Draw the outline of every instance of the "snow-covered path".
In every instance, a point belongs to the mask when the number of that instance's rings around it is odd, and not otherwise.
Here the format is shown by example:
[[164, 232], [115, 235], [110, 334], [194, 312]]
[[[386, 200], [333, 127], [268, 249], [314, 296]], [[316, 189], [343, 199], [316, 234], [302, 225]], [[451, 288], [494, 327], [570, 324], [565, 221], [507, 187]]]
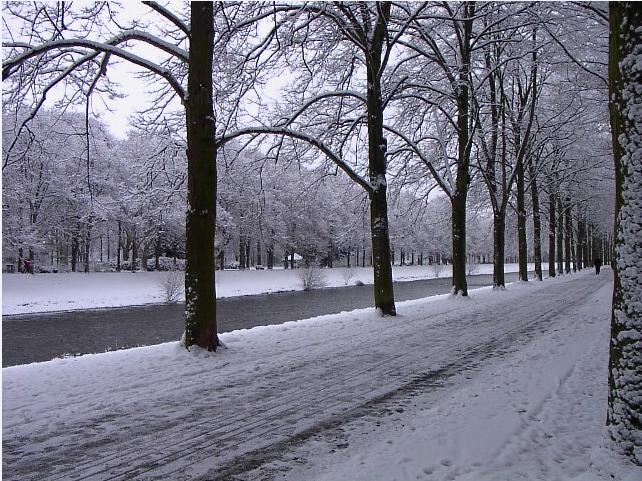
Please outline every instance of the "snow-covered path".
[[[536, 284], [517, 285], [499, 294], [487, 289], [474, 292], [470, 300], [438, 298], [400, 303], [398, 318], [381, 318], [370, 309], [277, 326], [262, 327], [223, 335], [229, 349], [216, 353], [187, 353], [174, 343], [3, 369], [3, 478], [16, 480], [121, 479], [305, 479], [565, 479], [588, 468], [588, 450], [599, 438], [605, 405], [609, 313], [612, 276], [586, 273]], [[563, 430], [565, 416], [580, 416], [583, 443], [556, 444], [550, 453], [551, 430]], [[535, 477], [479, 477], [500, 470], [512, 473], [520, 465]], [[481, 443], [480, 449], [470, 449], [470, 437]], [[555, 478], [561, 471], [567, 478]]]

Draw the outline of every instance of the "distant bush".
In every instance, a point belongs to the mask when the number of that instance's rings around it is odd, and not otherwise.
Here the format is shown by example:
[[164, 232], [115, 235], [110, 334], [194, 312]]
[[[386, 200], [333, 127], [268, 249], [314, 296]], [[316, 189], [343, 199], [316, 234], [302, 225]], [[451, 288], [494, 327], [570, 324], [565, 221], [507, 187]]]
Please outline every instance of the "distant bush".
[[444, 265], [439, 262], [435, 262], [430, 266], [435, 277], [439, 277], [444, 268]]
[[355, 272], [353, 267], [347, 267], [343, 268], [341, 272], [344, 283], [344, 285], [348, 286], [353, 277]]
[[184, 276], [182, 272], [174, 270], [176, 271], [170, 271], [161, 281], [161, 289], [165, 303], [173, 304], [179, 301], [184, 288]]
[[297, 273], [303, 285], [304, 291], [309, 291], [314, 289], [323, 287], [326, 285], [326, 281], [325, 277], [323, 273], [319, 267], [315, 265], [311, 265], [297, 269]]
[[480, 267], [478, 263], [470, 262], [469, 261], [466, 265], [467, 275], [473, 275], [477, 273], [478, 272]]

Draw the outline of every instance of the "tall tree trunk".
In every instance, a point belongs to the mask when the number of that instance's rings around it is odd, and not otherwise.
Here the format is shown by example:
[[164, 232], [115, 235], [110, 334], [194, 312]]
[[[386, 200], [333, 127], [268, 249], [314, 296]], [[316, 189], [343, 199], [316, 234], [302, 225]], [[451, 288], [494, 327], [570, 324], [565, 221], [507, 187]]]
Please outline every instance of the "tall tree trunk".
[[526, 224], [525, 187], [524, 166], [522, 161], [518, 161], [516, 167], [517, 174], [516, 177], [516, 189], [517, 193], [516, 198], [518, 246], [519, 279], [522, 281], [528, 281], [527, 253]]
[[462, 35], [460, 43], [460, 62], [458, 76], [459, 84], [456, 92], [458, 149], [455, 188], [451, 198], [452, 217], [452, 256], [453, 288], [452, 293], [456, 295], [467, 296], [466, 263], [466, 207], [470, 176], [469, 170], [471, 145], [469, 120], [470, 106], [470, 84], [471, 40], [475, 8], [474, 2], [464, 2], [464, 20], [462, 20]]
[[501, 289], [505, 287], [505, 267], [504, 263], [505, 255], [505, 211], [499, 211], [494, 213], [493, 218], [493, 283], [493, 287]]
[[533, 248], [535, 268], [535, 276], [536, 280], [543, 281], [542, 262], [541, 227], [541, 217], [538, 186], [535, 168], [532, 161], [529, 158], [528, 165], [533, 215]]
[[160, 259], [162, 244], [162, 235], [160, 227], [156, 234], [156, 240], [154, 248], [154, 270], [159, 272], [160, 268]]
[[577, 250], [576, 254], [577, 262], [577, 267], [579, 271], [583, 268], [584, 258], [584, 254], [586, 239], [585, 241], [584, 223], [581, 214], [578, 214], [577, 231]]
[[466, 263], [466, 204], [465, 197], [462, 201], [462, 196], [459, 195], [451, 200], [452, 217], [452, 258], [453, 286], [452, 293], [464, 296], [467, 296]]
[[387, 142], [383, 135], [383, 105], [380, 76], [382, 64], [382, 53], [384, 43], [387, 39], [386, 32], [391, 6], [390, 2], [382, 2], [379, 7], [380, 13], [373, 33], [369, 51], [366, 52], [367, 94], [366, 102], [367, 112], [368, 146], [368, 163], [369, 179], [373, 189], [369, 193], [371, 221], [371, 230], [374, 272], [374, 292], [375, 308], [380, 310], [382, 314], [394, 316], [396, 312], [393, 286], [388, 219], [386, 165]]
[[261, 240], [257, 240], [256, 247], [256, 264], [258, 265], [262, 265], [261, 243], [260, 241]]
[[548, 269], [549, 277], [554, 278], [556, 274], [555, 264], [556, 260], [555, 252], [556, 244], [556, 236], [555, 234], [556, 230], [555, 201], [555, 195], [553, 191], [552, 184], [549, 188], [549, 220], [548, 243]]
[[241, 269], [245, 269], [246, 265], [245, 254], [245, 248], [244, 246], [245, 240], [244, 236], [240, 236], [239, 239], [239, 268]]
[[563, 257], [564, 229], [564, 212], [562, 202], [560, 197], [558, 194], [557, 199], [557, 238], [556, 240], [557, 244], [556, 248], [557, 266], [557, 274], [560, 275], [564, 274], [563, 263], [564, 255]]
[[271, 239], [270, 238], [270, 243], [267, 250], [267, 268], [269, 269], [273, 269], [274, 265], [274, 247]]
[[119, 272], [121, 271], [121, 262], [122, 240], [122, 224], [120, 220], [118, 222], [118, 232], [117, 253], [117, 260], [116, 271]]
[[565, 235], [565, 273], [568, 274], [571, 272], [571, 264], [572, 254], [571, 250], [572, 240], [572, 227], [571, 212], [570, 199], [566, 198], [564, 205], [564, 213]]
[[584, 260], [584, 267], [586, 268], [593, 267], [593, 260], [594, 256], [593, 251], [595, 245], [594, 228], [590, 222], [585, 222], [585, 235], [584, 252], [583, 256]]
[[614, 449], [625, 455], [635, 464], [642, 465], [642, 351], [640, 344], [642, 337], [642, 284], [639, 278], [642, 248], [642, 102], [639, 94], [642, 83], [642, 71], [639, 66], [642, 61], [642, 7], [639, 3], [627, 2], [615, 2], [610, 4], [610, 38], [609, 67], [610, 115], [615, 168], [616, 188], [614, 239], [615, 245], [614, 279], [609, 370], [609, 391], [607, 425]]
[[186, 259], [185, 282], [186, 315], [185, 344], [187, 348], [194, 345], [213, 351], [220, 345], [217, 332], [215, 277], [215, 240], [216, 198], [217, 187], [215, 135], [212, 82], [214, 15], [212, 2], [192, 2], [190, 6], [191, 26], [190, 33], [188, 83], [188, 97], [185, 101], [187, 136], [188, 186], [188, 207], [186, 217]]
[[148, 243], [146, 240], [143, 244], [142, 254], [141, 261], [141, 266], [143, 271], [148, 271], [148, 262], [149, 252]]
[[84, 259], [84, 272], [89, 273], [90, 250], [91, 242], [91, 238], [92, 224], [93, 222], [91, 218], [88, 221], [86, 228], [85, 248]]
[[80, 227], [77, 225], [72, 234], [71, 255], [71, 262], [72, 272], [76, 272], [77, 268], [77, 264], [78, 260], [80, 247], [79, 244], [79, 233]]
[[137, 231], [135, 227], [133, 228], [132, 239], [132, 250], [131, 271], [134, 272], [137, 270], [138, 248], [139, 250]]

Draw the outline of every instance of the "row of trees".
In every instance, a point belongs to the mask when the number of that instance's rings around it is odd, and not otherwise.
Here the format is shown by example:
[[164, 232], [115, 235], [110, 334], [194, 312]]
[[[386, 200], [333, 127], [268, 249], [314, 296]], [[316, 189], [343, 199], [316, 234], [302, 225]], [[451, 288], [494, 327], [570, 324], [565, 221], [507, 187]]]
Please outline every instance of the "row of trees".
[[[150, 137], [140, 132], [125, 140], [114, 139], [98, 120], [91, 119], [90, 168], [87, 172], [83, 137], [84, 119], [82, 114], [43, 111], [21, 136], [21, 147], [8, 154], [4, 171], [4, 250], [7, 263], [12, 263], [20, 249], [31, 254], [42, 268], [63, 270], [168, 268], [161, 256], [184, 257], [184, 218], [186, 194], [184, 145], [179, 140], [158, 135]], [[260, 153], [229, 151], [219, 157], [219, 189], [217, 202], [216, 251], [218, 269], [235, 262], [242, 268], [264, 263], [269, 269], [294, 253], [304, 256], [304, 262], [325, 265], [373, 265], [368, 239], [368, 211], [364, 196], [350, 181], [282, 158], [278, 163], [267, 161]], [[388, 195], [392, 264], [411, 265], [445, 261], [451, 258], [449, 239], [450, 218], [447, 198], [437, 195], [428, 199], [414, 195], [414, 185], [399, 175], [392, 178]], [[467, 232], [467, 256], [473, 263], [493, 261], [492, 212], [488, 207], [480, 176], [473, 177]], [[585, 232], [591, 241], [601, 231], [582, 219], [597, 212], [596, 204], [576, 192], [577, 203], [568, 203], [570, 226], [569, 245], [582, 244], [580, 237]], [[508, 234], [506, 256], [517, 259], [517, 236]], [[4, 120], [5, 145], [9, 145], [16, 127], [8, 115]], [[507, 214], [507, 232], [516, 233], [517, 217], [513, 208]], [[590, 260], [603, 249], [599, 240], [584, 258]], [[527, 237], [531, 245], [534, 231], [529, 224]], [[594, 181], [578, 187], [594, 189]], [[542, 247], [543, 257], [548, 260], [547, 246]], [[531, 250], [528, 261], [535, 260]], [[526, 211], [533, 212], [530, 202]]]
[[[107, 64], [117, 58], [132, 62], [165, 82], [155, 89], [155, 104], [140, 121], [150, 135], [184, 136], [187, 151], [186, 277], [188, 316], [206, 347], [214, 343], [213, 254], [217, 204], [217, 156], [226, 149], [246, 148], [259, 141], [268, 158], [296, 160], [330, 176], [341, 171], [367, 194], [375, 288], [375, 305], [385, 314], [394, 315], [388, 200], [388, 178], [404, 177], [420, 200], [437, 188], [449, 200], [454, 292], [466, 296], [466, 248], [469, 195], [475, 177], [483, 180], [493, 213], [495, 285], [503, 288], [506, 214], [512, 201], [518, 217], [520, 274], [526, 280], [526, 189], [531, 191], [536, 265], [541, 266], [541, 228], [539, 191], [545, 181], [551, 203], [577, 203], [572, 183], [602, 159], [599, 131], [607, 132], [604, 118], [594, 106], [602, 91], [599, 60], [588, 70], [564, 44], [577, 45], [578, 37], [554, 28], [559, 18], [580, 27], [593, 48], [605, 42], [605, 26], [598, 10], [572, 6], [461, 3], [353, 4], [192, 4], [189, 17], [177, 15], [156, 3], [146, 3], [162, 22], [145, 25], [136, 20], [125, 30], [117, 11], [101, 5], [77, 13], [69, 5], [46, 6], [13, 4], [7, 8], [16, 18], [40, 18], [44, 19], [12, 35], [32, 42], [10, 41], [2, 78], [15, 80], [7, 90], [5, 104], [20, 105], [25, 97], [34, 99], [36, 107], [17, 121], [32, 118], [47, 93], [58, 84], [74, 85], [88, 111], [92, 94], [115, 94], [106, 74]], [[590, 160], [569, 154], [588, 127], [598, 131]], [[278, 72], [288, 80], [279, 95], [255, 98], [266, 77]], [[185, 107], [185, 131], [171, 105], [176, 96]], [[90, 128], [85, 131], [87, 176], [91, 175]], [[88, 180], [90, 226], [94, 221], [94, 196]], [[156, 51], [147, 58], [137, 54], [136, 46], [144, 44]], [[104, 30], [87, 27], [89, 19]], [[155, 158], [152, 148], [142, 158]], [[211, 68], [215, 48], [218, 64]]]
[[[388, 181], [397, 177], [418, 199], [429, 198], [435, 188], [449, 201], [454, 293], [467, 296], [466, 269], [469, 208], [476, 178], [485, 186], [487, 207], [493, 212], [495, 285], [502, 288], [507, 212], [516, 211], [520, 276], [526, 281], [528, 205], [530, 196], [534, 257], [541, 280], [543, 211], [548, 213], [549, 259], [560, 258], [563, 233], [567, 258], [573, 251], [571, 217], [576, 217], [575, 259], [586, 260], [587, 231], [603, 226], [602, 212], [610, 210], [599, 189], [587, 190], [585, 185], [610, 176], [608, 142], [606, 57], [608, 33], [606, 12], [593, 4], [547, 4], [448, 2], [396, 3], [192, 3], [188, 11], [175, 13], [154, 2], [144, 2], [157, 17], [149, 21], [125, 19], [107, 3], [76, 10], [67, 2], [54, 5], [12, 4], [4, 8], [9, 17], [2, 76], [6, 83], [5, 103], [18, 111], [25, 98], [35, 101], [27, 120], [31, 119], [50, 90], [59, 85], [67, 86], [65, 101], [83, 103], [88, 113], [91, 96], [117, 93], [109, 78], [107, 66], [119, 59], [134, 63], [160, 82], [153, 87], [154, 104], [139, 121], [152, 136], [167, 130], [183, 139], [187, 149], [186, 270], [186, 346], [217, 347], [214, 274], [217, 209], [217, 158], [224, 151], [259, 146], [269, 159], [295, 159], [315, 172], [321, 169], [329, 176], [341, 172], [367, 195], [374, 276], [375, 306], [387, 315], [395, 315], [391, 265]], [[285, 80], [283, 88], [267, 97], [267, 79], [276, 75]], [[639, 18], [624, 16], [638, 21], [633, 27], [620, 20], [635, 46]], [[616, 161], [617, 175], [632, 175], [624, 155], [623, 170]], [[615, 235], [616, 252], [629, 241]], [[90, 147], [86, 148], [86, 166], [90, 176]], [[619, 211], [625, 211], [626, 197], [620, 198]], [[97, 200], [88, 188], [90, 206]], [[629, 82], [637, 81], [634, 67]]]

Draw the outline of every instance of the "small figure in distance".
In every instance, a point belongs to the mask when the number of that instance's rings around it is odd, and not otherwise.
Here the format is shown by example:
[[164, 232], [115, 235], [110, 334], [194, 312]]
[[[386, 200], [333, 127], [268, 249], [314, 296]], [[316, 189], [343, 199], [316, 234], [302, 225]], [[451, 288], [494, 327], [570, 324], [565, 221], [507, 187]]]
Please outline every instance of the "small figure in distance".
[[596, 273], [596, 275], [599, 275], [600, 274], [600, 270], [602, 263], [602, 259], [598, 257], [597, 256], [594, 260], [594, 264]]

